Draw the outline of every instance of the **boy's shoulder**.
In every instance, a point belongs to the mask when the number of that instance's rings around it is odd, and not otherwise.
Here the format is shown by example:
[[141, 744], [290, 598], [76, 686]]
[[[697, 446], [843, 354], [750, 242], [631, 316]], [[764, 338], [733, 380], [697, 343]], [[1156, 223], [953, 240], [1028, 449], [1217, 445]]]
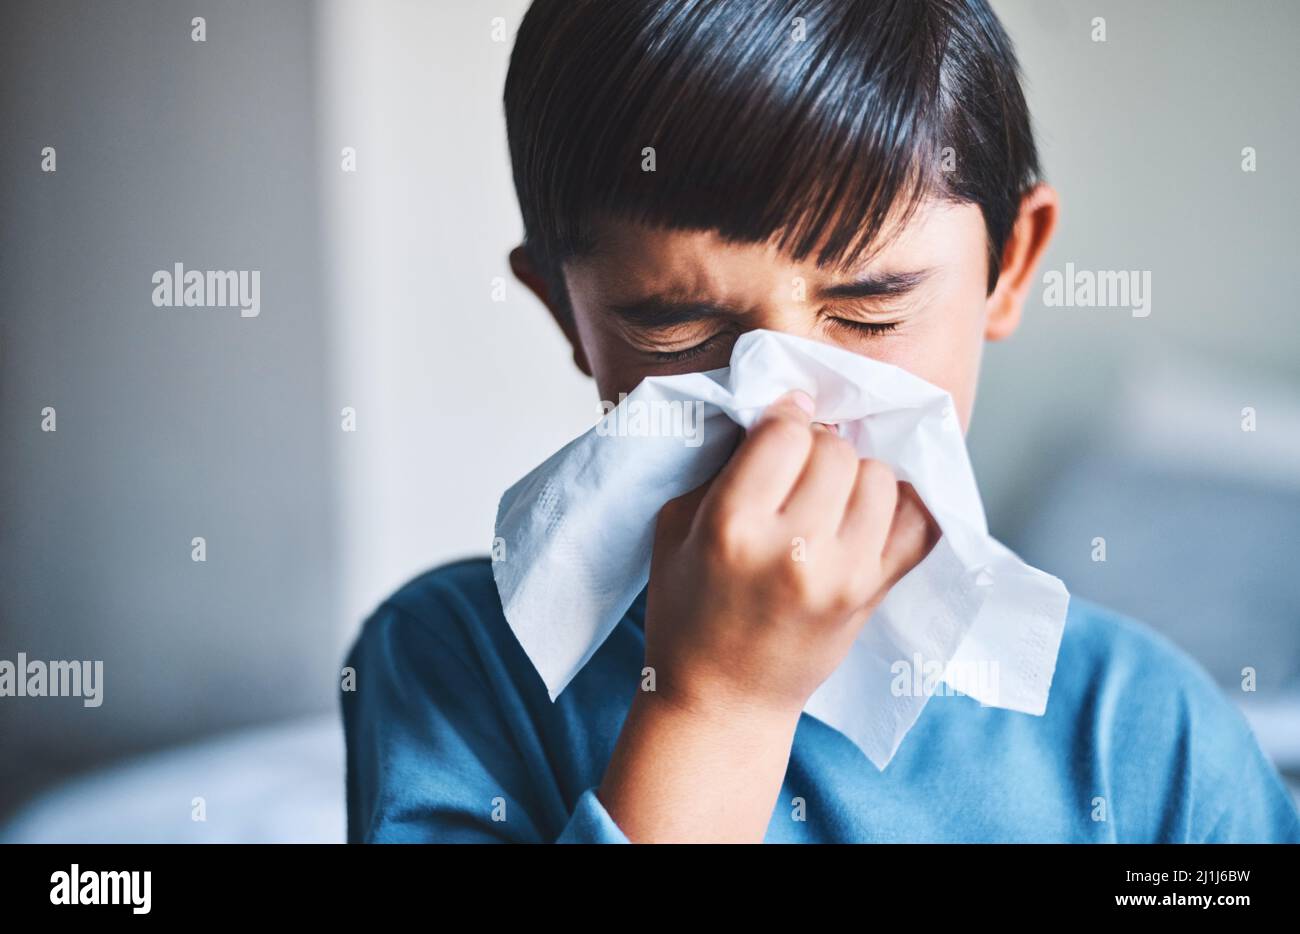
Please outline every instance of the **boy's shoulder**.
[[437, 641], [456, 649], [463, 648], [498, 629], [492, 620], [504, 621], [490, 561], [487, 557], [470, 557], [448, 562], [420, 573], [399, 586], [378, 605], [365, 620], [356, 638], [357, 644], [373, 639], [379, 630], [406, 639], [425, 639]]
[[[1056, 674], [1067, 683], [1113, 690], [1138, 691], [1140, 697], [1154, 703], [1177, 699], [1186, 704], [1204, 704], [1207, 700], [1228, 701], [1224, 691], [1201, 664], [1171, 639], [1150, 624], [1086, 599], [1071, 594]], [[1217, 710], [1221, 704], [1210, 705]]]
[[1073, 594], [1070, 598], [1060, 654], [1070, 656], [1073, 670], [1092, 678], [1102, 674], [1116, 681], [1149, 680], [1155, 685], [1190, 687], [1194, 689], [1218, 688], [1203, 667], [1183, 649], [1151, 625], [1125, 614]]
[[422, 572], [399, 586], [377, 606], [363, 622], [350, 647], [348, 657], [351, 662], [374, 656], [405, 657], [411, 666], [422, 665], [422, 677], [434, 676], [448, 665], [471, 669], [483, 677], [501, 667], [528, 683], [539, 682], [527, 659], [504, 618], [489, 557], [473, 557], [452, 561]]
[[1300, 827], [1289, 792], [1264, 753], [1242, 710], [1197, 660], [1150, 624], [1072, 595], [1046, 714], [1063, 733], [1095, 748], [1101, 781], [1121, 798], [1127, 790], [1152, 787], [1153, 779], [1164, 783], [1181, 806], [1161, 814], [1161, 832], [1165, 839], [1275, 839], [1300, 840]]
[[[642, 667], [641, 635], [628, 616], [556, 701], [551, 701], [544, 681], [505, 618], [495, 581], [493, 561], [485, 556], [449, 562], [419, 574], [395, 589], [365, 620], [347, 652], [345, 666], [385, 683], [388, 695], [414, 704], [435, 684], [458, 684], [480, 697], [493, 697], [493, 708], [510, 717], [525, 718], [534, 726], [545, 722], [555, 729], [570, 729], [595, 719], [605, 731], [605, 720], [625, 706], [626, 692], [611, 690], [611, 684], [635, 680]], [[464, 692], [455, 703], [466, 703], [469, 694]]]
[[[419, 617], [427, 616], [431, 610], [452, 608], [463, 609], [471, 608], [477, 613], [492, 611], [500, 615], [500, 604], [492, 571], [492, 561], [486, 557], [468, 557], [445, 563], [425, 571], [404, 583], [385, 599], [383, 605], [393, 607]], [[448, 607], [448, 603], [461, 605]]]
[[1194, 727], [1199, 733], [1238, 743], [1254, 741], [1243, 714], [1203, 667], [1189, 653], [1151, 625], [1072, 594], [1049, 702], [1071, 699], [1088, 704], [1093, 712], [1113, 718], [1118, 726], [1170, 737]]

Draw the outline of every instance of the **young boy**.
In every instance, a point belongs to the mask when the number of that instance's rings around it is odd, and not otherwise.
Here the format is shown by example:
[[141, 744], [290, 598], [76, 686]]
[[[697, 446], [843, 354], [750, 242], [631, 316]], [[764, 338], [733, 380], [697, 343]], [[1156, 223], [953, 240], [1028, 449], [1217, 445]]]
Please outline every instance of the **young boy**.
[[[937, 530], [917, 498], [882, 463], [859, 459], [845, 441], [809, 421], [809, 399], [793, 393], [772, 406], [710, 483], [664, 506], [657, 526], [650, 582], [606, 641], [554, 703], [504, 619], [487, 559], [451, 563], [405, 585], [367, 621], [349, 656], [358, 688], [342, 697], [348, 748], [348, 834], [351, 841], [639, 842], [644, 841], [1281, 841], [1300, 842], [1296, 809], [1242, 717], [1195, 662], [1147, 627], [1072, 599], [1044, 717], [985, 707], [966, 695], [933, 696], [886, 770], [878, 771], [845, 736], [801, 711], [891, 587], [932, 548]], [[619, 0], [535, 0], [519, 30], [504, 94], [510, 149], [527, 238], [510, 256], [512, 268], [550, 310], [603, 399], [616, 399], [648, 376], [725, 367], [738, 334], [760, 327], [822, 340], [904, 368], [951, 393], [963, 430], [970, 424], [983, 342], [1012, 334], [1058, 214], [1057, 195], [1042, 182], [1012, 46], [984, 0]], [[793, 535], [817, 544], [818, 562], [790, 561]], [[643, 667], [655, 668], [657, 690], [640, 690]]]

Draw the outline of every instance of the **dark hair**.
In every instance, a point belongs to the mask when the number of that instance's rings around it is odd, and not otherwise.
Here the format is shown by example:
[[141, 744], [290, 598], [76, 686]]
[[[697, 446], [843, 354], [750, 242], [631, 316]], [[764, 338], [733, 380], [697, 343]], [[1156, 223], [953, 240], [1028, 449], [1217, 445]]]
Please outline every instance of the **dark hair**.
[[[1012, 43], [985, 0], [534, 0], [520, 24], [505, 85], [504, 104], [513, 174], [525, 226], [525, 246], [550, 284], [555, 302], [568, 311], [560, 263], [593, 247], [592, 219], [606, 215], [671, 229], [712, 230], [733, 241], [761, 243], [769, 240], [800, 262], [816, 251], [818, 265], [843, 268], [873, 253], [892, 210], [907, 218], [927, 193], [980, 205], [988, 234], [991, 291], [1021, 197], [1038, 178], [1037, 156]], [[655, 147], [656, 172], [642, 172], [643, 147]]]

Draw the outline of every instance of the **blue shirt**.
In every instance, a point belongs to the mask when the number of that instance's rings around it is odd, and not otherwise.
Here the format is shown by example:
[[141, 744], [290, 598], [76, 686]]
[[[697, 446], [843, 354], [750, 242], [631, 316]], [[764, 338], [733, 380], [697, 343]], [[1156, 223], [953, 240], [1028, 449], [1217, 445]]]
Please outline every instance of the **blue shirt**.
[[[767, 842], [1300, 842], [1300, 820], [1289, 794], [1241, 714], [1197, 663], [1161, 635], [1143, 625], [1072, 597], [1045, 716], [1040, 717], [989, 707], [961, 694], [935, 694], [883, 773], [843, 735], [805, 713], [798, 724], [784, 782], [765, 837]], [[365, 622], [345, 663], [355, 670], [355, 687], [341, 696], [347, 748], [348, 839], [352, 841], [628, 842], [595, 794], [640, 680], [644, 649], [644, 591], [606, 641], [554, 703], [504, 619], [488, 559], [472, 559], [437, 568], [403, 586]]]

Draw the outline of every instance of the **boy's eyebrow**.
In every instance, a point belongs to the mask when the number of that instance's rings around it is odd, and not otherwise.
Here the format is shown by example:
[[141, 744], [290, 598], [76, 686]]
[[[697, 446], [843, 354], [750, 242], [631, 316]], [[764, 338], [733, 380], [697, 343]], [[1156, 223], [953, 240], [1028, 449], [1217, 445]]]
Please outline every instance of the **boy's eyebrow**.
[[921, 269], [914, 271], [863, 275], [851, 282], [831, 286], [818, 290], [818, 295], [827, 300], [901, 296], [915, 288], [931, 275], [932, 269]]
[[[608, 309], [633, 324], [650, 327], [666, 327], [699, 320], [717, 315], [738, 315], [744, 313], [744, 309], [708, 298], [693, 298], [680, 294], [656, 293], [628, 302], [611, 304]], [[922, 269], [915, 271], [863, 275], [852, 281], [818, 289], [816, 294], [822, 300], [838, 300], [901, 296], [918, 286], [931, 274], [932, 270]]]
[[698, 320], [716, 315], [733, 315], [742, 313], [742, 309], [707, 299], [692, 299], [664, 294], [654, 294], [629, 302], [609, 305], [609, 310], [637, 325], [657, 327], [666, 327]]

